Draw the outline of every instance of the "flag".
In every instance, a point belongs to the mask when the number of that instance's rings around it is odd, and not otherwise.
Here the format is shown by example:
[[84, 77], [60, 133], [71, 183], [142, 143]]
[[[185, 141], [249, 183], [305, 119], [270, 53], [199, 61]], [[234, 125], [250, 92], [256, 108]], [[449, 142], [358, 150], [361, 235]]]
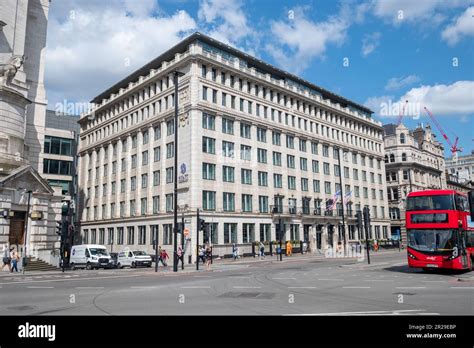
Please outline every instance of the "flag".
[[352, 191], [353, 193], [352, 189], [351, 191], [346, 192], [344, 196], [343, 203], [343, 204], [347, 205], [347, 204], [350, 199], [352, 195]]
[[336, 206], [338, 200], [341, 195], [341, 193], [339, 189], [334, 195], [332, 199], [333, 200], [332, 205], [330, 209], [331, 210], [333, 210]]

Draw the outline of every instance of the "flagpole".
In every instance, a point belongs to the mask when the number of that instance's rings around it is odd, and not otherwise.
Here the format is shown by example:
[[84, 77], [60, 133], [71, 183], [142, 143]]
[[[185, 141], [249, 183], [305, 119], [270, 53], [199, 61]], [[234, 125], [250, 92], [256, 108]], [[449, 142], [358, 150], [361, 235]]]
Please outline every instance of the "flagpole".
[[340, 188], [339, 192], [340, 192], [342, 211], [341, 210], [342, 216], [342, 226], [343, 230], [344, 250], [344, 255], [346, 255], [347, 249], [347, 245], [346, 230], [345, 226], [344, 205], [344, 195], [342, 179], [343, 171], [341, 165], [341, 156], [340, 149], [338, 146], [337, 148], [339, 171], [339, 176]]

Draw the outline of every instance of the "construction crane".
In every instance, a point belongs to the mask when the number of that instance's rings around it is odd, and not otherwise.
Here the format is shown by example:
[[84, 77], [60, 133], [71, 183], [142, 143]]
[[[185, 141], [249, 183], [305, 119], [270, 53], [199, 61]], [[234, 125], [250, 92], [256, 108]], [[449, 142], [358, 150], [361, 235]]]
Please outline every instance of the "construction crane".
[[453, 144], [449, 138], [446, 134], [441, 126], [434, 116], [427, 107], [424, 107], [424, 109], [438, 129], [441, 134], [448, 144], [449, 145], [452, 156], [455, 161], [457, 160], [457, 153], [462, 151], [462, 149], [458, 147], [458, 144], [459, 138], [457, 135]]
[[408, 103], [408, 100], [406, 100], [402, 107], [401, 111], [400, 111], [398, 120], [397, 125], [398, 127], [401, 123], [405, 112], [405, 108]]

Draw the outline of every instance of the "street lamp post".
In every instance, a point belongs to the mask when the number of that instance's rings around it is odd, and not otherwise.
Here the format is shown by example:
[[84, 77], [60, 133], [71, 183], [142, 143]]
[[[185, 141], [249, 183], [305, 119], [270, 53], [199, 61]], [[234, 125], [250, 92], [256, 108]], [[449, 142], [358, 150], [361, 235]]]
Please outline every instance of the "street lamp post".
[[344, 205], [344, 195], [342, 179], [343, 171], [341, 165], [341, 157], [340, 148], [336, 148], [337, 150], [338, 158], [339, 172], [340, 192], [341, 200], [341, 204], [342, 210], [341, 208], [342, 222], [343, 235], [344, 245], [344, 253], [346, 256], [347, 247], [346, 230], [345, 226]]
[[174, 109], [174, 150], [174, 194], [173, 198], [174, 208], [174, 237], [173, 272], [178, 272], [177, 246], [178, 222], [178, 203], [177, 205], [178, 197], [178, 130], [179, 126], [178, 121], [178, 109], [179, 105], [178, 100], [179, 100], [178, 93], [178, 78], [184, 74], [178, 71], [174, 71]]
[[27, 254], [27, 237], [28, 227], [28, 223], [30, 212], [30, 203], [32, 191], [28, 189], [27, 194], [28, 192], [27, 210], [25, 218], [24, 239], [23, 255], [22, 266], [22, 273], [25, 273], [25, 269]]

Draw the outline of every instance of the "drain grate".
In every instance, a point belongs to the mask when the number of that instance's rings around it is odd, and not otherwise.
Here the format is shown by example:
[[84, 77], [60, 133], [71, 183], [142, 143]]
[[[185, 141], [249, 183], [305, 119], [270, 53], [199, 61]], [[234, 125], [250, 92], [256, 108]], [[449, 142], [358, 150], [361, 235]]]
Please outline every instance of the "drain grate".
[[228, 292], [220, 295], [217, 297], [228, 298], [232, 298], [263, 299], [270, 299], [274, 298], [275, 294], [276, 293], [262, 292]]

